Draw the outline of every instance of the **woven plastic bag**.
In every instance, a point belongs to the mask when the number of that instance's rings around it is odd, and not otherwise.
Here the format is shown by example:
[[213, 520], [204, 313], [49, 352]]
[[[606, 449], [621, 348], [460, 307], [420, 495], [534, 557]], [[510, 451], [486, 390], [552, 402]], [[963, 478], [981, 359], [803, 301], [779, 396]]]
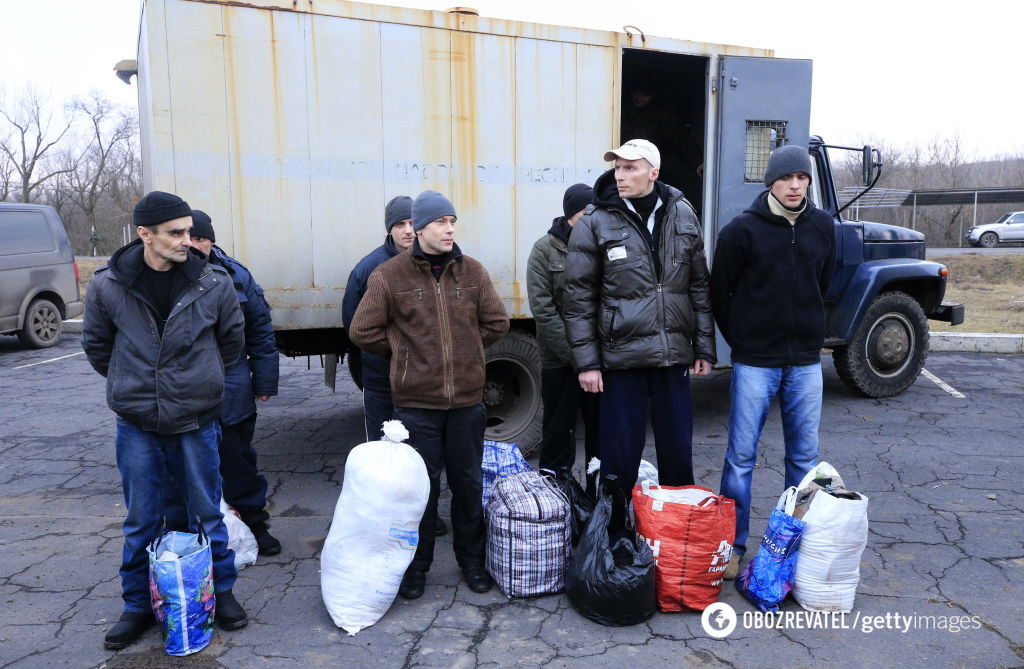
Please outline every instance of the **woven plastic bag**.
[[534, 469], [528, 464], [515, 443], [509, 443], [486, 440], [483, 443], [482, 470], [482, 507], [486, 513], [487, 506], [495, 483], [499, 476], [503, 474], [513, 474]]
[[212, 572], [212, 553], [209, 539], [200, 525], [199, 534], [168, 531], [148, 545], [150, 593], [153, 612], [162, 629], [165, 651], [171, 656], [184, 656], [200, 651], [210, 643], [213, 635], [215, 605], [214, 584]]
[[747, 599], [762, 611], [776, 613], [784, 600], [792, 589], [802, 536], [806, 522], [793, 516], [797, 495], [797, 487], [788, 488], [779, 499], [771, 514], [757, 554], [744, 568], [735, 581], [736, 588]]
[[361, 444], [351, 451], [346, 461], [343, 485], [321, 556], [321, 586], [323, 600], [334, 623], [352, 635], [378, 621], [389, 609], [397, 593], [403, 576], [414, 556], [419, 538], [418, 528], [429, 497], [430, 481], [422, 457], [410, 446], [400, 442], [409, 436], [401, 421], [385, 421], [384, 427], [385, 440]]
[[733, 500], [700, 486], [657, 486], [646, 480], [633, 488], [633, 507], [637, 530], [651, 547], [656, 560], [657, 605], [664, 612], [701, 611], [718, 600], [735, 536], [735, 504]]
[[563, 591], [565, 570], [571, 544], [571, 514], [568, 501], [549, 478], [536, 471], [529, 471], [501, 476], [496, 483], [486, 511], [487, 523], [486, 568], [506, 597], [530, 597]]

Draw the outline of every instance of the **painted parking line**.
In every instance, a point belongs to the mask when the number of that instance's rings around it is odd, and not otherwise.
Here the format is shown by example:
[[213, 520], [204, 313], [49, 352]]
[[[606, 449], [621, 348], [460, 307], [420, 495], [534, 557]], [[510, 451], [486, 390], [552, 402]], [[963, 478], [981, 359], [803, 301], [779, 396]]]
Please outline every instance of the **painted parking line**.
[[21, 369], [43, 364], [45, 364], [84, 354], [84, 351], [45, 360], [24, 365], [13, 367], [13, 369]]
[[952, 396], [956, 398], [965, 398], [965, 395], [960, 392], [926, 369], [922, 369], [922, 374]]

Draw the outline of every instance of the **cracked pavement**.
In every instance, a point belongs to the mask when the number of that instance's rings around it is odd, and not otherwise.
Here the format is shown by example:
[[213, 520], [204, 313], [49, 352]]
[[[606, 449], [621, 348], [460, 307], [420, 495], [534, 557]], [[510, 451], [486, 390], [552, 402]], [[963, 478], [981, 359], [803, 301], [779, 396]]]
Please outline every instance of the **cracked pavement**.
[[[324, 388], [318, 359], [282, 359], [281, 395], [262, 405], [256, 436], [261, 468], [269, 480], [273, 529], [285, 550], [242, 571], [234, 591], [251, 616], [249, 626], [236, 632], [216, 632], [211, 645], [185, 660], [166, 656], [155, 627], [134, 645], [118, 653], [103, 650], [102, 637], [122, 610], [118, 576], [123, 506], [113, 448], [114, 419], [104, 400], [104, 383], [79, 352], [77, 335], [65, 335], [57, 347], [43, 351], [23, 350], [12, 337], [0, 340], [0, 667], [328, 667], [630, 667], [640, 662], [650, 666], [820, 666], [1021, 667], [1024, 657], [1024, 358], [973, 354], [932, 354], [926, 368], [967, 396], [957, 400], [923, 376], [903, 396], [879, 401], [857, 397], [841, 383], [825, 357], [825, 404], [822, 419], [822, 458], [836, 466], [849, 487], [869, 495], [870, 532], [854, 611], [863, 615], [978, 616], [980, 629], [948, 630], [747, 629], [742, 622], [725, 640], [706, 635], [698, 613], [656, 614], [648, 623], [624, 628], [603, 627], [578, 616], [564, 595], [509, 601], [497, 589], [478, 595], [462, 585], [448, 536], [440, 539], [424, 598], [410, 602], [399, 598], [379, 623], [351, 637], [334, 626], [320, 598], [319, 555], [339, 495], [346, 453], [362, 440], [361, 395], [341, 369], [335, 394]], [[726, 442], [729, 372], [721, 371], [695, 382], [694, 466], [699, 484], [717, 489]], [[777, 409], [773, 409], [762, 438], [754, 480], [753, 535], [758, 534], [783, 486], [783, 450]], [[720, 597], [742, 614], [754, 610], [728, 582]], [[442, 494], [442, 516], [448, 517], [448, 493]], [[14, 369], [60, 356], [72, 356], [49, 363]], [[783, 611], [801, 610], [791, 599]], [[650, 440], [645, 457], [654, 461]]]

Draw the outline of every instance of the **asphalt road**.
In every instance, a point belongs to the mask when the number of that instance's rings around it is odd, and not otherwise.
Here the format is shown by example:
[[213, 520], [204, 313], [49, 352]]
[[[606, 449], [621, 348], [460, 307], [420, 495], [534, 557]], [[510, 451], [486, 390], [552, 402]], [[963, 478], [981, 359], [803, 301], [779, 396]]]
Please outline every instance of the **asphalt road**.
[[[713, 639], [702, 627], [700, 614], [657, 614], [648, 623], [622, 628], [603, 627], [578, 616], [564, 595], [509, 601], [498, 590], [475, 595], [461, 583], [448, 536], [440, 540], [424, 598], [411, 602], [398, 600], [380, 622], [352, 637], [334, 627], [320, 598], [319, 554], [339, 494], [346, 453], [362, 440], [360, 395], [346, 376], [335, 394], [322, 387], [317, 361], [282, 359], [281, 394], [264, 405], [256, 432], [262, 467], [270, 481], [273, 530], [285, 545], [282, 553], [244, 569], [234, 590], [250, 614], [250, 625], [236, 632], [216, 632], [212, 644], [192, 659], [166, 657], [156, 630], [120, 653], [104, 651], [101, 638], [120, 613], [118, 570], [123, 509], [113, 447], [114, 418], [105, 405], [103, 380], [90, 369], [73, 336], [66, 336], [58, 347], [44, 351], [23, 351], [12, 337], [0, 339], [0, 667], [375, 667], [563, 667], [810, 666], [1003, 667], [1024, 665], [1024, 455], [1022, 448], [1024, 356], [1002, 357], [979, 354], [933, 354], [926, 368], [962, 398], [923, 376], [901, 397], [878, 401], [853, 396], [826, 363], [821, 455], [842, 473], [848, 485], [870, 497], [870, 531], [854, 613], [843, 619], [800, 620], [796, 603], [786, 603], [781, 628], [754, 628], [753, 608], [728, 583], [720, 597], [740, 615], [738, 627], [725, 639]], [[726, 441], [729, 371], [695, 382], [695, 469], [699, 483], [717, 488]], [[782, 487], [781, 427], [776, 413], [767, 424], [755, 479], [752, 531], [756, 537]]]

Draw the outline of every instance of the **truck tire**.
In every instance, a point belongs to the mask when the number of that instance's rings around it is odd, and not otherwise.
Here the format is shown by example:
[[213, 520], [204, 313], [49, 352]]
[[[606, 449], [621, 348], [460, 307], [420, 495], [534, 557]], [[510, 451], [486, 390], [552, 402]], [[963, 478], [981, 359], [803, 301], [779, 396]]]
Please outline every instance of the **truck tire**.
[[979, 240], [979, 246], [986, 248], [993, 248], [998, 246], [998, 238], [996, 234], [992, 232], [987, 232], [982, 234]]
[[536, 451], [540, 443], [542, 430], [541, 365], [536, 339], [531, 333], [513, 329], [486, 350], [486, 379], [484, 393], [484, 402], [487, 409], [487, 419], [485, 437], [490, 440], [516, 443], [524, 456], [528, 457]]
[[62, 329], [62, 319], [60, 311], [56, 305], [48, 299], [38, 298], [30, 303], [26, 312], [23, 327], [17, 333], [18, 338], [24, 346], [39, 349], [53, 346], [58, 343]]
[[895, 291], [879, 294], [872, 303], [854, 333], [848, 346], [833, 349], [834, 365], [841, 379], [851, 388], [868, 397], [881, 398], [898, 395], [914, 383], [923, 367], [927, 356], [929, 337], [926, 317], [919, 303], [906, 293]]

